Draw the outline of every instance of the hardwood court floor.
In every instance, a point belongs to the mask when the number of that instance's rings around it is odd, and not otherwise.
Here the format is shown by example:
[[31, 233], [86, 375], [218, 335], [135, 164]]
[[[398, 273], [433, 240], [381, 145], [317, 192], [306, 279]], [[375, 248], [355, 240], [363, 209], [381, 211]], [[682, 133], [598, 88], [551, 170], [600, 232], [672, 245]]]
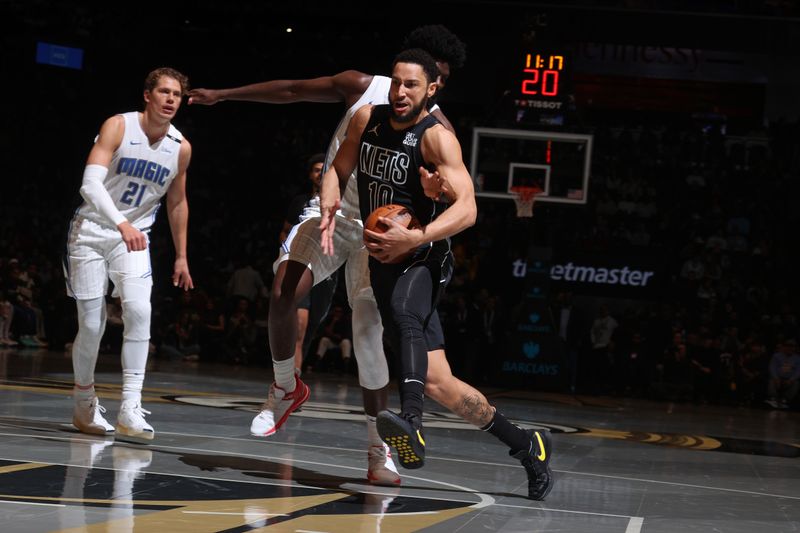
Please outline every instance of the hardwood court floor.
[[[366, 482], [366, 439], [360, 391], [352, 375], [312, 374], [305, 377], [312, 390], [309, 402], [272, 438], [250, 437], [249, 422], [265, 397], [271, 373], [264, 369], [155, 361], [145, 381], [144, 404], [157, 435], [151, 445], [138, 445], [77, 433], [71, 426], [71, 362], [62, 352], [3, 349], [0, 353], [0, 523], [4, 532], [80, 531], [215, 532], [277, 531], [282, 532], [577, 532], [608, 533], [800, 531], [800, 435], [797, 412], [731, 407], [680, 405], [639, 400], [545, 394], [488, 388], [483, 390], [502, 411], [522, 426], [550, 428], [554, 436], [553, 466], [558, 482], [545, 503], [526, 500], [526, 474], [498, 441], [453, 417], [430, 400], [426, 405], [427, 460], [423, 470], [404, 470], [401, 488], [374, 487]], [[119, 403], [120, 379], [118, 356], [101, 356], [96, 382], [109, 419], [113, 424]]]

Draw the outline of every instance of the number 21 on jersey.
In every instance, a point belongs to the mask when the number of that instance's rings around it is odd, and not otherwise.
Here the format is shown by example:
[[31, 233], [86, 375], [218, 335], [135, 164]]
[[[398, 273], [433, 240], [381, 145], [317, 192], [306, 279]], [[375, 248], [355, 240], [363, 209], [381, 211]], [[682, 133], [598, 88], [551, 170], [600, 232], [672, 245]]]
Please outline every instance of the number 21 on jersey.
[[147, 187], [147, 185], [132, 181], [128, 183], [126, 191], [123, 194], [120, 200], [123, 204], [135, 207], [139, 207]]

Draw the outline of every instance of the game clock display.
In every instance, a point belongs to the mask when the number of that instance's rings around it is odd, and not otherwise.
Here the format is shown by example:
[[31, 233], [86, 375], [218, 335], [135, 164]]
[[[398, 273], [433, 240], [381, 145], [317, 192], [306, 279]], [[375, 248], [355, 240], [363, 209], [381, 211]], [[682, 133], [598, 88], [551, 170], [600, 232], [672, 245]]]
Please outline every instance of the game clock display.
[[568, 85], [568, 73], [569, 61], [567, 55], [556, 53], [530, 52], [522, 55], [521, 68], [518, 72], [518, 81], [515, 101], [516, 107], [527, 108], [535, 108], [555, 110], [560, 110], [566, 95], [566, 89]]

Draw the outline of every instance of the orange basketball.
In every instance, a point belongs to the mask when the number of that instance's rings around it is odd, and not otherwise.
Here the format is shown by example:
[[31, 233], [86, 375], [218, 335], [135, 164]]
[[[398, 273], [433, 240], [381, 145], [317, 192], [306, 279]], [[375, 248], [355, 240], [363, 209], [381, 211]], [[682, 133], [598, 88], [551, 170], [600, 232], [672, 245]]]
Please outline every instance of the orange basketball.
[[[377, 233], [383, 233], [388, 229], [388, 225], [377, 220], [381, 217], [387, 218], [393, 220], [409, 229], [413, 229], [421, 227], [421, 225], [415, 216], [404, 206], [396, 204], [388, 204], [376, 208], [367, 218], [364, 225], [365, 228]], [[410, 250], [408, 254], [397, 258], [393, 263], [401, 262], [408, 257], [413, 254], [414, 250]]]

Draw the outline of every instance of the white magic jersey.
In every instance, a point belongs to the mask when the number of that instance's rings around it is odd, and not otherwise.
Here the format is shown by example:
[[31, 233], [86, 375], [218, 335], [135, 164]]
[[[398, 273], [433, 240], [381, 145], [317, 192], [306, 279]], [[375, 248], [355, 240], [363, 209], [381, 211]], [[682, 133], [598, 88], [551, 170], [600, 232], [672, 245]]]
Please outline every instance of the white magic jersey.
[[[178, 172], [180, 147], [183, 135], [171, 124], [167, 135], [158, 142], [151, 146], [139, 122], [139, 112], [130, 112], [122, 115], [125, 121], [124, 135], [120, 145], [113, 155], [104, 184], [116, 207], [139, 231], [148, 230], [152, 225], [161, 200]], [[75, 213], [102, 226], [109, 227], [113, 225], [89, 204], [84, 202]]]
[[[380, 105], [389, 103], [389, 92], [392, 78], [375, 75], [368, 87], [358, 100], [348, 109], [339, 124], [328, 147], [324, 164], [323, 172], [327, 170], [333, 161], [338, 150], [345, 137], [350, 120], [358, 109], [367, 104]], [[358, 193], [356, 176], [355, 171], [349, 178], [341, 203], [341, 210], [340, 214], [346, 217], [360, 220]]]

